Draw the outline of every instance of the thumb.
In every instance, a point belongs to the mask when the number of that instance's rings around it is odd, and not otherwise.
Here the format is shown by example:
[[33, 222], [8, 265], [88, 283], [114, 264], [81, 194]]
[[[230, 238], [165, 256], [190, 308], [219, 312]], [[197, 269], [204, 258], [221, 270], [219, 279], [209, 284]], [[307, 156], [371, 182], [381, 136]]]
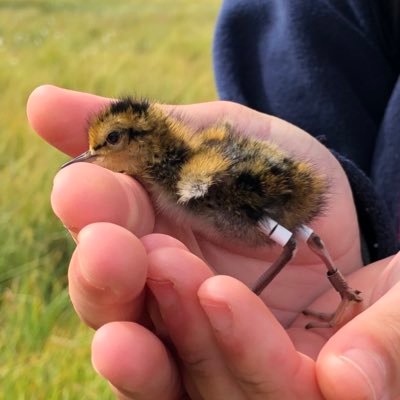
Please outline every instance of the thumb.
[[339, 399], [343, 400], [358, 399], [384, 399], [391, 400], [398, 399], [400, 395], [400, 311], [398, 305], [400, 301], [400, 252], [388, 264], [382, 272], [372, 293], [380, 296], [378, 300], [346, 325], [332, 337], [321, 352], [317, 361], [317, 375], [321, 390], [326, 399]]

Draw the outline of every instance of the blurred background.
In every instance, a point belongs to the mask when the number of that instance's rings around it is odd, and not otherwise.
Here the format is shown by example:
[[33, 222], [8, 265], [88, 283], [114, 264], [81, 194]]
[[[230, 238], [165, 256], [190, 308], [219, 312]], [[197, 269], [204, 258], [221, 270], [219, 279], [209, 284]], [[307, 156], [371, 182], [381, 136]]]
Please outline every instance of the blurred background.
[[75, 245], [51, 211], [49, 199], [53, 177], [67, 157], [43, 142], [28, 126], [25, 111], [26, 99], [36, 86], [47, 83], [106, 96], [136, 94], [169, 103], [190, 103], [216, 99], [213, 80], [211, 54], [212, 35], [220, 1], [216, 0], [30, 0], [0, 0], [0, 295], [0, 399], [113, 399], [108, 386], [97, 377], [90, 364], [90, 343], [93, 332], [82, 325], [74, 313], [68, 297], [66, 276], [68, 261]]

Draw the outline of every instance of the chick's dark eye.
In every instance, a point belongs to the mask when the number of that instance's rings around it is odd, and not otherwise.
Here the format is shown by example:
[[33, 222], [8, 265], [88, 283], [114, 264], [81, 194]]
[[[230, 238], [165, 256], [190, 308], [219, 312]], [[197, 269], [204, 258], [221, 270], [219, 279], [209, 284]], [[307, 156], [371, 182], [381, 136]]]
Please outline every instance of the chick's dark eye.
[[121, 137], [121, 133], [117, 131], [113, 131], [109, 133], [106, 138], [106, 142], [109, 144], [114, 145], [118, 143]]

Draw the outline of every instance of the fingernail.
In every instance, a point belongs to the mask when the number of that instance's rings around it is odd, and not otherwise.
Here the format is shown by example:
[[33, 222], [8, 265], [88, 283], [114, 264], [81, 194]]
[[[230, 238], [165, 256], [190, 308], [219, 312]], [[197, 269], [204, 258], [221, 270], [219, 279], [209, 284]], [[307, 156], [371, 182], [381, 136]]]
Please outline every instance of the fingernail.
[[63, 225], [66, 230], [67, 230], [74, 241], [77, 245], [79, 242], [79, 230], [77, 228], [73, 227], [68, 227], [65, 225]]
[[206, 314], [212, 326], [217, 332], [222, 333], [226, 333], [231, 330], [233, 322], [232, 311], [230, 307], [225, 303], [201, 300], [200, 300], [202, 307]]
[[184, 329], [186, 319], [184, 305], [173, 282], [168, 280], [160, 280], [152, 278], [148, 278], [147, 283], [150, 289], [157, 301], [163, 324], [167, 331], [171, 335]]
[[367, 350], [357, 349], [349, 349], [338, 357], [355, 371], [366, 384], [369, 389], [368, 399], [375, 400], [380, 400], [389, 399], [384, 394], [385, 385], [387, 372], [385, 364], [381, 357], [375, 353]]
[[106, 286], [101, 285], [92, 277], [90, 273], [88, 273], [88, 268], [85, 267], [85, 259], [81, 254], [79, 246], [77, 246], [76, 250], [75, 250], [77, 255], [78, 261], [78, 268], [81, 279], [85, 282], [87, 286], [92, 287], [100, 291], [105, 292], [106, 290], [110, 290], [111, 289], [104, 287]]
[[159, 280], [151, 278], [147, 278], [147, 283], [152, 292], [156, 298], [159, 305], [161, 309], [173, 308], [177, 307], [179, 302], [177, 293], [174, 286], [173, 282], [166, 280]]

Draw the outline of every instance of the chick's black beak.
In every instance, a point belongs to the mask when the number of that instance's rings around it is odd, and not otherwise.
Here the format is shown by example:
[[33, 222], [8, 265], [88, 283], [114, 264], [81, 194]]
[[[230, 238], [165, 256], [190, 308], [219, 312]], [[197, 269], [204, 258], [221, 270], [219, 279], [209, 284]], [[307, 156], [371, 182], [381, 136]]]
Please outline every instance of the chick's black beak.
[[85, 152], [67, 162], [60, 167], [60, 169], [64, 168], [68, 166], [77, 162], [93, 162], [96, 158], [97, 157], [94, 153], [93, 155], [90, 150], [89, 150]]

